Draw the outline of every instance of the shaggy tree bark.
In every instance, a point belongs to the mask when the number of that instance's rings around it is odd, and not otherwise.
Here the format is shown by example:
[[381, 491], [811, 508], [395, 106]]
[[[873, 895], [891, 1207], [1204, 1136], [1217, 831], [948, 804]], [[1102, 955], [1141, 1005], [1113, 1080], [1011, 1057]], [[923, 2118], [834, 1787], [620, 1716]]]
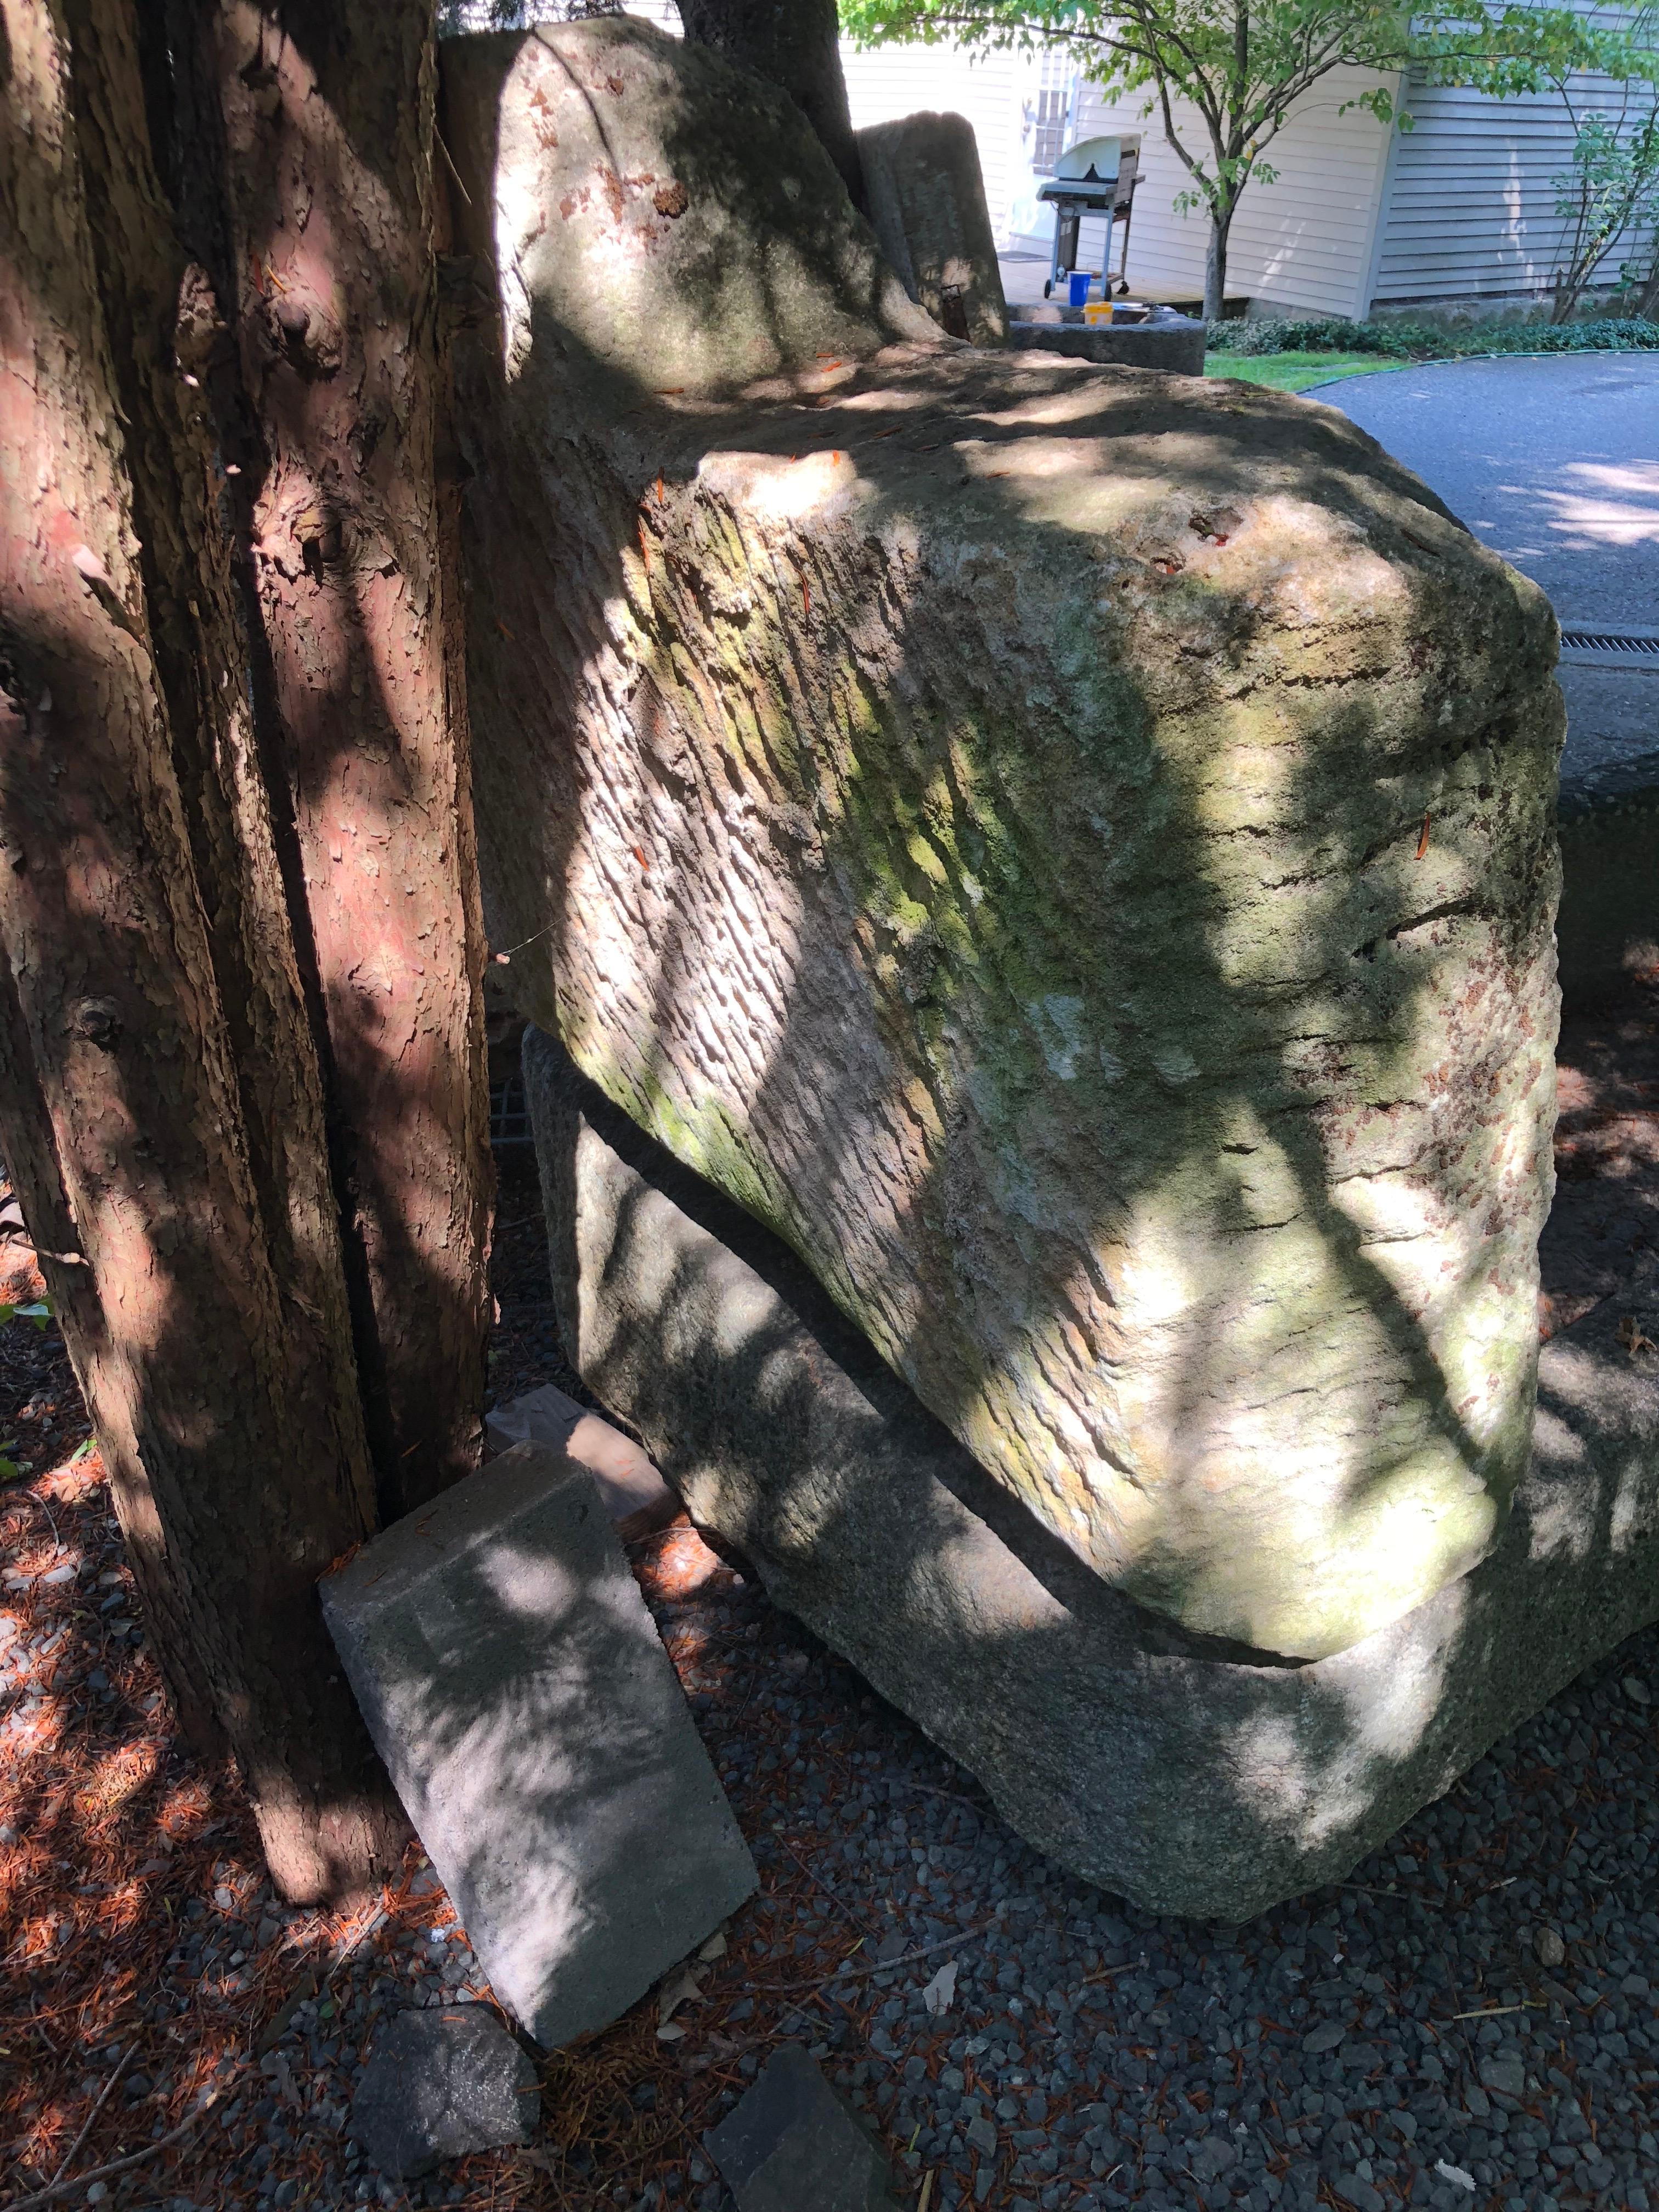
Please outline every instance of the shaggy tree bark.
[[434, 265], [434, 69], [428, 5], [294, 0], [280, 10], [219, 0], [208, 54], [222, 105], [240, 360], [267, 453], [252, 511], [258, 594], [272, 672], [310, 975], [325, 1040], [337, 1170], [358, 1265], [357, 1355], [383, 1518], [410, 1509], [477, 1464], [488, 1309], [483, 1269], [490, 1187], [482, 1018], [483, 933], [477, 892], [459, 604], [444, 558], [453, 526], [435, 484], [442, 386]]
[[201, 274], [178, 268], [150, 162], [129, 0], [0, 0], [9, 66], [0, 99], [0, 1125], [103, 1451], [159, 1656], [186, 1725], [198, 1740], [227, 1739], [247, 1779], [274, 1878], [295, 1899], [349, 1893], [377, 1876], [403, 1826], [329, 1649], [313, 1595], [317, 1575], [375, 1524], [314, 1061], [246, 701], [246, 682], [191, 359], [211, 311]]
[[856, 206], [864, 207], [863, 175], [839, 53], [839, 29], [836, 0], [679, 0], [679, 10], [686, 39], [714, 47], [733, 60], [781, 85], [793, 97], [830, 153]]

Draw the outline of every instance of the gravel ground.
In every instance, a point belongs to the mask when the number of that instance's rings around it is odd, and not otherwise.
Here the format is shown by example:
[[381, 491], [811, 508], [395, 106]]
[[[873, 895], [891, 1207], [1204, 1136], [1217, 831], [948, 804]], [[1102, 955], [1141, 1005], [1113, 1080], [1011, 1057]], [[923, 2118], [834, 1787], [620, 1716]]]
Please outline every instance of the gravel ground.
[[[499, 2208], [727, 2206], [699, 2142], [781, 2039], [804, 2039], [885, 2142], [907, 2206], [1077, 2212], [1091, 2206], [1301, 2208], [1648, 2208], [1659, 2178], [1659, 1921], [1650, 1877], [1659, 1633], [1646, 1632], [1583, 1676], [1340, 1884], [1230, 1930], [1145, 1915], [1070, 1878], [1010, 1834], [971, 1781], [682, 1522], [634, 1549], [636, 1570], [763, 1875], [665, 2039], [650, 2002], [584, 2047], [543, 2059], [544, 2128], [532, 2149], [472, 2158], [408, 2191], [368, 2175], [340, 2130], [375, 2022], [399, 2006], [489, 1993], [447, 1903], [416, 1847], [374, 1913], [355, 1921], [282, 1911], [265, 1887], [234, 1778], [200, 1768], [172, 1737], [94, 1455], [8, 1494], [0, 1758], [1, 2184], [12, 2197], [40, 2185], [123, 2068], [72, 2164], [76, 2175], [168, 2133], [214, 2082], [223, 2101], [184, 2139], [82, 2201], [169, 2208], [431, 2203]], [[1563, 1160], [1584, 1206], [1556, 1223], [1547, 1264], [1558, 1328], [1606, 1293], [1610, 1261], [1646, 1242], [1659, 1182], [1643, 1086], [1659, 1068], [1659, 996], [1649, 987], [1567, 1036]], [[496, 1258], [495, 1395], [570, 1376], [557, 1351], [528, 1155], [504, 1158]], [[11, 1326], [0, 1342], [0, 1442], [21, 1405], [63, 1399], [62, 1351]], [[954, 1961], [950, 2009], [929, 2011], [927, 1984]], [[59, 1435], [78, 1438], [78, 1405], [59, 1404]]]

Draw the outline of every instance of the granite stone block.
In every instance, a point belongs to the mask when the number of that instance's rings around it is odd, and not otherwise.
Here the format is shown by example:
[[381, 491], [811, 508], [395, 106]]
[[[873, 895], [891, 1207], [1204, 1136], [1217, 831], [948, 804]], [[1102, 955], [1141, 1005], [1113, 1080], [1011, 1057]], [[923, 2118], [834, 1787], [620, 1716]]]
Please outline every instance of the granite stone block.
[[681, 1510], [678, 1498], [638, 1444], [553, 1384], [546, 1384], [488, 1413], [485, 1424], [487, 1455], [492, 1456], [521, 1442], [533, 1442], [566, 1453], [592, 1472], [606, 1510], [625, 1544], [665, 1525]]
[[[554, 1033], [615, 1104], [799, 1253], [848, 1319], [986, 1471], [1097, 1576], [1190, 1631], [1306, 1660], [1353, 1645], [1455, 1581], [1496, 1544], [1528, 1454], [1536, 1370], [1537, 1256], [1553, 1110], [1556, 628], [1547, 603], [1335, 409], [1242, 384], [949, 342], [884, 279], [832, 167], [763, 87], [636, 20], [607, 16], [445, 44], [447, 139], [469, 194], [460, 228], [491, 310], [456, 337], [470, 623], [480, 870], [517, 1011]], [[1053, 332], [1056, 343], [1164, 343], [1161, 324]], [[907, 313], [928, 336], [891, 346]]]
[[1640, 1261], [1620, 1291], [1542, 1347], [1533, 1455], [1501, 1541], [1480, 1565], [1373, 1636], [1330, 1658], [1300, 1664], [1185, 1631], [1097, 1578], [994, 1483], [841, 1317], [793, 1255], [647, 1139], [585, 1080], [550, 1038], [530, 1031], [523, 1059], [548, 1213], [556, 1297], [566, 1352], [591, 1389], [635, 1426], [697, 1520], [742, 1549], [772, 1593], [982, 1782], [1015, 1831], [1082, 1876], [1150, 1909], [1238, 1922], [1281, 1899], [1337, 1879], [1589, 1662], [1659, 1614], [1659, 1362], [1620, 1343], [1621, 1324], [1659, 1340], [1659, 1278]]
[[[1659, 957], [1659, 750], [1650, 741], [1659, 733], [1659, 676], [1577, 667], [1563, 672], [1563, 687], [1574, 714], [1599, 708], [1616, 731], [1612, 740], [1592, 748], [1580, 742], [1564, 759], [1558, 807], [1564, 878], [1557, 939], [1562, 988], [1569, 1006], [1591, 1001], [1617, 988], [1632, 971], [1651, 968]], [[1621, 690], [1628, 696], [1622, 715], [1607, 705], [1606, 695]]]
[[1055, 353], [1104, 365], [1156, 369], [1178, 374], [1196, 376], [1203, 374], [1206, 325], [1196, 319], [1170, 316], [1140, 324], [1121, 322], [1091, 325], [1029, 319], [1016, 313], [1009, 322], [1008, 343], [1015, 349]]
[[477, 2002], [404, 2011], [387, 2023], [378, 2036], [354, 2095], [349, 2135], [362, 2146], [370, 2163], [385, 2174], [408, 2179], [425, 2174], [444, 2160], [530, 2141], [538, 2116], [539, 2094], [535, 2066], [489, 2007]]
[[948, 334], [980, 346], [999, 346], [1006, 341], [1008, 319], [974, 128], [959, 114], [922, 112], [864, 127], [857, 135], [872, 223], [884, 251], [911, 298], [923, 307]]

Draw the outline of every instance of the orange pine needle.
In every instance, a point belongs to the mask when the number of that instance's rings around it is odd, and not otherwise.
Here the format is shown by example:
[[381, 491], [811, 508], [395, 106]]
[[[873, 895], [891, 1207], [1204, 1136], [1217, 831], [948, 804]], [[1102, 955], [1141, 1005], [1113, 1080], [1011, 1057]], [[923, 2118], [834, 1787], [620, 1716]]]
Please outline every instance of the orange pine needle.
[[1419, 839], [1415, 851], [1415, 859], [1420, 861], [1425, 855], [1429, 847], [1431, 817], [1431, 812], [1425, 811]]

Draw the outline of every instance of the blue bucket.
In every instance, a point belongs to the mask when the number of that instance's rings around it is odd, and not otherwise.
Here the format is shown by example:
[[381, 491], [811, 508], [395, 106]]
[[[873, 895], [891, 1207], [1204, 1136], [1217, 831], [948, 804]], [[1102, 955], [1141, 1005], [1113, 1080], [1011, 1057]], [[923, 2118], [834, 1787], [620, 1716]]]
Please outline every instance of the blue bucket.
[[1091, 272], [1074, 270], [1069, 276], [1069, 305], [1073, 307], [1082, 307], [1087, 301], [1089, 288], [1092, 280]]

